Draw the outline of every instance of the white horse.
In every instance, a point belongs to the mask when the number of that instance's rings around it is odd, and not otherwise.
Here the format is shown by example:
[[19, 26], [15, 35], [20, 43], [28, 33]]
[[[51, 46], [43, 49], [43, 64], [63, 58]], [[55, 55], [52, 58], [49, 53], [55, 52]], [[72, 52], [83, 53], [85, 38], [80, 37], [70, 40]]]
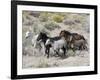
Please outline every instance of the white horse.
[[28, 30], [25, 34], [25, 39], [29, 38], [31, 36], [31, 32], [29, 31]]
[[28, 31], [27, 31], [25, 35], [25, 38], [28, 39], [30, 37], [32, 37], [31, 43], [33, 47], [33, 53], [34, 55], [38, 53], [42, 53], [45, 54], [44, 51], [45, 53], [44, 46], [43, 42], [39, 41], [37, 41], [37, 39], [39, 35], [40, 34], [35, 35], [31, 35], [32, 33]]
[[37, 39], [39, 35], [38, 34], [34, 36], [33, 36], [32, 40], [33, 52], [35, 54], [39, 53], [42, 54], [40, 55], [45, 54], [45, 48], [44, 43], [40, 40], [41, 41], [37, 41]]

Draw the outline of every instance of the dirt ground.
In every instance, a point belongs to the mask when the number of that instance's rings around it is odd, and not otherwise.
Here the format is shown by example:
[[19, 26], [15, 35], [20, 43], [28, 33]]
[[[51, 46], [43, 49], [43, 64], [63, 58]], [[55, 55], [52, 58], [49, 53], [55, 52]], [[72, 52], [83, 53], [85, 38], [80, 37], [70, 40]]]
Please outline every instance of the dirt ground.
[[[48, 22], [44, 21], [45, 22], [40, 22], [39, 19], [42, 19], [41, 16], [42, 15], [44, 14], [42, 13], [41, 12], [40, 17], [33, 17], [34, 15], [32, 14], [33, 15], [29, 15], [29, 13], [25, 12], [22, 14], [24, 15], [23, 28], [23, 52], [24, 54], [25, 51], [26, 55], [23, 54], [22, 61], [22, 64], [23, 68], [40, 68], [55, 67], [59, 67], [63, 66], [67, 67], [72, 66], [89, 66], [90, 64], [90, 55], [89, 50], [87, 51], [76, 51], [76, 53], [73, 53], [73, 51], [69, 50], [66, 54], [67, 57], [63, 58], [58, 56], [54, 56], [51, 51], [50, 53], [50, 57], [49, 59], [45, 56], [44, 55], [41, 51], [40, 53], [37, 49], [36, 53], [34, 53], [33, 48], [31, 44], [31, 42], [30, 44], [32, 38], [28, 40], [25, 40], [24, 35], [25, 37], [25, 32], [28, 30], [32, 29], [32, 32], [38, 33], [39, 31], [44, 30], [44, 31], [49, 33], [49, 36], [53, 37], [54, 36], [58, 36], [61, 30], [66, 30], [74, 33], [74, 32], [82, 35], [86, 38], [88, 45], [88, 50], [89, 48], [89, 38], [90, 40], [89, 31], [89, 15], [85, 14], [86, 15], [82, 14], [67, 14], [69, 13], [65, 14], [64, 12], [65, 16], [65, 17], [63, 21], [59, 23], [53, 21], [53, 23], [56, 23], [56, 26], [56, 27], [59, 26], [57, 27], [61, 26], [59, 27], [61, 28], [54, 28], [55, 26], [54, 24], [52, 24], [53, 26], [54, 29], [52, 29], [51, 22], [50, 24], [48, 23], [49, 21]], [[32, 24], [30, 23], [28, 24], [25, 23], [31, 22], [33, 21], [34, 23]], [[48, 15], [55, 16], [53, 15], [56, 15], [52, 13]], [[63, 24], [66, 22], [64, 22], [67, 18], [66, 24]], [[72, 20], [78, 20], [74, 23], [73, 23], [74, 21]], [[44, 24], [48, 24], [47, 23], [49, 24], [45, 27]], [[25, 16], [28, 16], [28, 18], [25, 18]], [[44, 20], [45, 19], [44, 16], [42, 16], [43, 18]], [[37, 16], [39, 15], [35, 15], [36, 16]], [[45, 28], [47, 27], [48, 29]], [[39, 14], [38, 12], [37, 14]]]

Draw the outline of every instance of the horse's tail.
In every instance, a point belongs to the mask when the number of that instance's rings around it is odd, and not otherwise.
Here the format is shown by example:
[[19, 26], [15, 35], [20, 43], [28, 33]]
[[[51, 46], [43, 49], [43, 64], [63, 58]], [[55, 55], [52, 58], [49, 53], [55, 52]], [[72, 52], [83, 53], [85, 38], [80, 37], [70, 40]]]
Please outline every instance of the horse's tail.
[[88, 44], [88, 43], [86, 39], [85, 40], [85, 44], [89, 45]]
[[85, 42], [85, 48], [88, 52], [89, 49], [88, 48], [88, 43], [86, 39], [84, 40]]
[[85, 37], [83, 36], [82, 35], [82, 39], [86, 42], [84, 43], [88, 45], [87, 39], [83, 38]]

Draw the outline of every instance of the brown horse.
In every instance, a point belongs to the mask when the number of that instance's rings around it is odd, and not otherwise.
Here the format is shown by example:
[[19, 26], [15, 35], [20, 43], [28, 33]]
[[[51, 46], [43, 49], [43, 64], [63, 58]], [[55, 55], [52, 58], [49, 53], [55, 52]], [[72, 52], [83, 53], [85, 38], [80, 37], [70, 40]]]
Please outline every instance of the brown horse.
[[64, 37], [68, 45], [68, 48], [74, 50], [72, 51], [79, 50], [87, 50], [87, 45], [86, 47], [87, 42], [83, 35], [81, 35], [77, 33], [72, 33], [68, 31], [64, 30], [62, 30], [59, 35], [62, 37]]

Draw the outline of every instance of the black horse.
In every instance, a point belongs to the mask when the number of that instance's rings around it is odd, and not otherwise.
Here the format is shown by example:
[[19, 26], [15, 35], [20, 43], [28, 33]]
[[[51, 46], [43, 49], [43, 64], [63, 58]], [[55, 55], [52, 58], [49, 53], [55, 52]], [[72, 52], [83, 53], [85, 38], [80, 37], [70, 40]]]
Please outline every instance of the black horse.
[[[52, 43], [54, 43], [54, 41], [57, 41], [61, 39], [61, 37], [60, 36], [56, 36], [56, 37], [49, 37], [45, 33], [41, 32], [39, 34], [38, 38], [37, 38], [37, 41], [43, 42], [45, 48], [45, 53], [47, 55], [47, 58], [49, 58], [49, 52], [50, 52], [50, 49], [52, 47], [52, 44], [47, 44], [47, 45], [45, 45], [46, 44], [46, 42], [48, 39], [53, 42]], [[56, 54], [59, 55], [57, 51]], [[64, 49], [65, 50], [65, 49]], [[65, 52], [65, 51], [64, 51]], [[64, 54], [65, 54], [65, 53]]]

